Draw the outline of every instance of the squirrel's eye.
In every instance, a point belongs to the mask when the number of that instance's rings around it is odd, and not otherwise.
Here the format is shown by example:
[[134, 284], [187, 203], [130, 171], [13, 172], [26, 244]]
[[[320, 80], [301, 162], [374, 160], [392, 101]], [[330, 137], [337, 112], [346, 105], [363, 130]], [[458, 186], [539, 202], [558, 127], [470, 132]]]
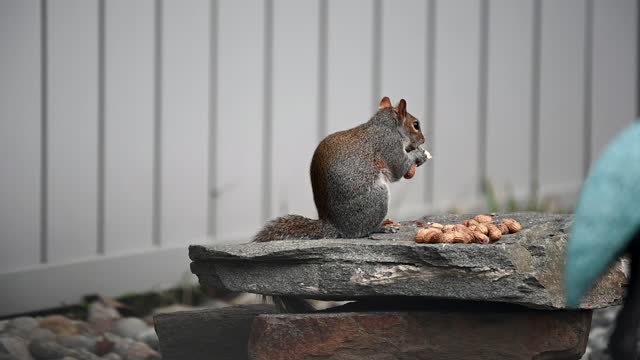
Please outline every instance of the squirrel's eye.
[[420, 126], [419, 121], [414, 121], [413, 124], [414, 129], [416, 130], [420, 130]]

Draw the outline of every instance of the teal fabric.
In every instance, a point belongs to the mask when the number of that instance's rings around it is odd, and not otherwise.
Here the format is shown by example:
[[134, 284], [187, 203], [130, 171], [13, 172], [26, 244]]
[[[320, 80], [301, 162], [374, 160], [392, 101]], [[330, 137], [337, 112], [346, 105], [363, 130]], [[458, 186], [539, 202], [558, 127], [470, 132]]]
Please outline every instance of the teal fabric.
[[565, 271], [565, 284], [568, 307], [577, 307], [581, 299], [603, 272], [608, 269], [609, 265], [624, 253], [636, 232], [640, 230], [640, 123], [636, 122], [619, 135], [608, 146], [602, 156], [591, 170], [590, 174], [584, 184], [577, 207], [568, 247]]

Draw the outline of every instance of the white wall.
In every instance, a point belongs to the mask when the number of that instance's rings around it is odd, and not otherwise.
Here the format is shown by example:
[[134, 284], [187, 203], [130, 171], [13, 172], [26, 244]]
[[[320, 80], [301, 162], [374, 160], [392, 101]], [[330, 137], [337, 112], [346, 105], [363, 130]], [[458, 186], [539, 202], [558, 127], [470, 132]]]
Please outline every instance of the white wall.
[[[461, 0], [399, 1], [179, 0], [0, 0], [0, 291], [13, 294], [0, 297], [0, 315], [58, 305], [95, 290], [111, 294], [169, 284], [188, 270], [187, 244], [199, 242], [247, 241], [267, 219], [290, 212], [315, 217], [308, 175], [309, 161], [319, 138], [368, 120], [381, 96], [407, 100], [409, 112], [422, 119], [434, 160], [418, 170], [416, 178], [393, 185], [390, 217], [398, 219], [479, 203], [481, 177], [486, 176], [502, 197], [511, 192], [524, 200], [534, 191], [543, 196], [576, 193], [589, 164], [596, 159], [609, 139], [635, 118], [637, 100], [637, 6], [634, 0], [555, 1]], [[68, 275], [80, 271], [91, 276]]]

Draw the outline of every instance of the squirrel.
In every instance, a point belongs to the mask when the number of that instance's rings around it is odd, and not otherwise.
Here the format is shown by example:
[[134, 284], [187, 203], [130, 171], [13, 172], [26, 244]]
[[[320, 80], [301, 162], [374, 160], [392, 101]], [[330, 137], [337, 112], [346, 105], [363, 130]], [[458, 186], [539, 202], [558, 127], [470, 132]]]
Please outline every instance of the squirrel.
[[390, 99], [385, 96], [380, 102], [378, 111], [365, 123], [350, 129], [330, 134], [320, 142], [313, 155], [310, 171], [314, 199], [319, 219], [311, 219], [297, 215], [289, 215], [277, 218], [266, 224], [255, 236], [254, 241], [259, 242], [292, 239], [348, 238], [363, 237], [380, 230], [387, 213], [390, 195], [389, 184], [413, 176], [416, 168], [428, 160], [431, 156], [421, 145], [425, 143], [419, 120], [407, 112], [405, 99], [401, 99], [396, 107], [392, 107]]

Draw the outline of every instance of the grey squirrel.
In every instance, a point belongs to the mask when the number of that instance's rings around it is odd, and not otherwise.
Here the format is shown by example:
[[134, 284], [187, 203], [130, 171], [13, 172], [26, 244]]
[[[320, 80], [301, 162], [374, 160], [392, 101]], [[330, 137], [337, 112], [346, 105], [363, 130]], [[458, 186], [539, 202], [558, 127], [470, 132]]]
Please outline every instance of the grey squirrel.
[[425, 141], [419, 121], [406, 111], [406, 102], [403, 98], [394, 109], [388, 97], [384, 97], [380, 103], [379, 109], [369, 121], [351, 129], [334, 133], [323, 139], [317, 147], [312, 159], [310, 172], [314, 199], [319, 219], [311, 219], [297, 215], [289, 215], [277, 218], [269, 222], [255, 236], [254, 241], [259, 242], [290, 239], [349, 238], [363, 237], [380, 229], [388, 211], [389, 191], [389, 183], [398, 181], [403, 177], [412, 178], [416, 166], [420, 166], [430, 158], [430, 154], [421, 146]]

